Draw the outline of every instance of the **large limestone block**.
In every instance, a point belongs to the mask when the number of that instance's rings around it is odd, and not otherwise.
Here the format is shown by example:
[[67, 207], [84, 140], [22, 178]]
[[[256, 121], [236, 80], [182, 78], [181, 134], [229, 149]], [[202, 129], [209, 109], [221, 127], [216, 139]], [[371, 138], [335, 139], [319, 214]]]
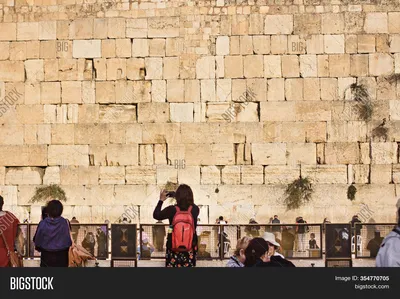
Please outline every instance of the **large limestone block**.
[[0, 61], [0, 81], [10, 82], [23, 81], [24, 81], [24, 63], [21, 61]]
[[163, 37], [178, 37], [179, 35], [179, 23], [180, 25], [179, 17], [156, 17], [152, 18], [148, 18], [148, 38]]
[[[119, 204], [126, 205], [141, 205], [141, 220], [142, 218], [142, 206], [147, 205], [153, 205], [154, 210], [154, 203], [159, 197], [160, 190], [160, 186], [154, 185], [115, 185], [115, 202]], [[133, 214], [126, 210], [124, 213], [127, 214]], [[146, 221], [150, 223], [150, 220]]]
[[216, 40], [216, 54], [219, 55], [229, 55], [230, 43], [229, 43], [230, 41], [229, 36], [218, 36]]
[[169, 104], [167, 103], [139, 103], [137, 107], [138, 111], [138, 122], [142, 123], [143, 122], [167, 122], [170, 118]]
[[400, 183], [400, 164], [393, 164], [393, 183], [398, 184]]
[[321, 33], [321, 15], [319, 14], [295, 14], [294, 17], [294, 34], [317, 34]]
[[125, 167], [123, 166], [100, 166], [99, 179], [99, 183], [102, 185], [125, 184]]
[[171, 165], [158, 165], [156, 171], [157, 181], [157, 185], [163, 185], [169, 183], [167, 182], [176, 183], [178, 182], [178, 169]]
[[18, 145], [10, 145], [8, 146], [0, 146], [0, 166], [47, 166], [47, 145], [24, 145], [26, 146]]
[[268, 88], [267, 89], [267, 97], [268, 101], [284, 101], [285, 99], [285, 79], [281, 78], [275, 78], [267, 80], [267, 84]]
[[125, 38], [126, 30], [126, 26], [125, 19], [123, 18], [108, 18], [108, 38]]
[[375, 52], [375, 44], [376, 46], [375, 36], [373, 35], [359, 35], [358, 38], [357, 42], [358, 46], [358, 53], [371, 53]]
[[287, 164], [291, 166], [294, 166], [300, 164], [316, 164], [316, 144], [314, 143], [287, 143], [286, 147], [287, 153]]
[[295, 102], [295, 106], [296, 120], [299, 121], [330, 121], [332, 116], [331, 115], [331, 104], [328, 102], [322, 102], [317, 105], [316, 106], [314, 101], [306, 101], [302, 102]]
[[62, 96], [61, 94], [61, 97], [62, 103], [74, 103], [78, 104], [82, 103], [82, 83], [79, 81], [65, 81], [61, 83]]
[[0, 26], [0, 40], [3, 41], [7, 41], [16, 40], [17, 36], [17, 23], [1, 23]]
[[210, 185], [217, 184], [217, 185], [221, 183], [221, 172], [219, 168], [215, 166], [204, 166], [200, 168], [201, 178], [201, 184], [204, 185]]
[[314, 166], [310, 165], [302, 165], [302, 175], [304, 178], [307, 177], [311, 180], [312, 183], [333, 184], [347, 184], [347, 165], [318, 165]]
[[119, 57], [124, 57], [126, 58], [131, 57], [132, 53], [131, 46], [131, 39], [117, 39], [116, 42], [116, 56]]
[[[329, 76], [332, 77], [348, 77], [350, 73], [350, 55], [346, 54], [342, 55], [329, 55]], [[319, 74], [320, 77], [323, 74]]]
[[315, 55], [300, 55], [300, 73], [303, 78], [306, 77], [317, 77], [317, 56]]
[[126, 59], [116, 58], [110, 58], [112, 59], [107, 59], [107, 80], [114, 80], [125, 79], [126, 77]]
[[296, 121], [296, 110], [295, 102], [260, 102], [260, 109], [261, 121]]
[[267, 15], [265, 19], [265, 21], [264, 34], [292, 34], [293, 30], [293, 15]]
[[149, 46], [148, 39], [133, 39], [132, 42], [132, 57], [144, 57], [149, 56]]
[[241, 184], [250, 185], [264, 184], [264, 168], [263, 166], [249, 165], [242, 165], [241, 168]]
[[170, 117], [172, 122], [193, 122], [193, 103], [171, 103], [170, 106]]
[[109, 129], [107, 124], [77, 124], [75, 127], [74, 138], [75, 136], [75, 144], [107, 144], [109, 139]]
[[372, 13], [367, 13], [365, 18], [364, 29], [366, 33], [388, 33], [388, 17], [387, 13], [370, 12]]
[[327, 14], [322, 14], [322, 33], [325, 34], [332, 34], [343, 33], [344, 31], [344, 14], [336, 13], [329, 13]]
[[370, 166], [369, 165], [355, 164], [357, 165], [349, 165], [349, 169], [350, 167], [351, 166], [351, 172], [352, 180], [348, 182], [350, 183], [363, 184], [365, 184], [369, 183], [370, 170]]
[[363, 77], [367, 76], [368, 74], [368, 67], [369, 69], [368, 60], [368, 55], [352, 55], [351, 58], [351, 62], [350, 71], [352, 76]]
[[143, 166], [146, 165], [154, 165], [154, 146], [152, 145], [147, 145], [149, 144], [145, 145], [139, 145], [139, 165]]
[[40, 102], [43, 104], [57, 104], [61, 102], [61, 89], [60, 82], [42, 82], [40, 85], [41, 89], [40, 90]]
[[383, 53], [377, 53], [375, 54], [369, 54], [369, 74], [372, 76], [380, 76], [387, 75], [391, 74], [394, 70], [394, 61], [391, 55]]
[[265, 166], [264, 170], [265, 180], [265, 184], [288, 184], [292, 182], [297, 179], [300, 175], [300, 167], [297, 165], [286, 166], [276, 165], [267, 165], [269, 166]]
[[266, 78], [270, 78], [281, 77], [282, 75], [281, 56], [277, 55], [265, 55], [264, 58], [264, 75]]
[[174, 144], [181, 144], [180, 124], [170, 123], [147, 123], [141, 126], [142, 136], [142, 143], [147, 144], [163, 143]]
[[38, 185], [42, 184], [42, 179], [44, 174], [44, 170], [42, 168], [34, 167], [11, 167], [13, 168], [8, 168], [5, 175], [5, 184], [8, 185]]
[[0, 144], [3, 145], [22, 145], [24, 142], [24, 127], [20, 125], [9, 125], [5, 124], [7, 125], [2, 125], [0, 128], [0, 137], [1, 135]]
[[200, 166], [186, 166], [186, 165], [182, 168], [178, 168], [178, 183], [181, 184], [186, 184], [190, 186], [196, 185], [200, 185]]
[[[114, 185], [86, 185], [84, 191], [84, 200], [88, 203], [85, 205], [95, 206], [99, 207], [100, 206], [106, 206], [115, 204], [115, 200]], [[91, 220], [91, 223], [93, 223], [93, 220]]]
[[239, 78], [243, 77], [243, 61], [242, 56], [225, 56], [224, 67], [225, 65], [225, 77], [228, 78]]
[[142, 18], [140, 19], [126, 19], [126, 37], [130, 38], [143, 37], [147, 37], [148, 18]]
[[69, 29], [69, 38], [72, 39], [93, 39], [94, 19], [92, 18], [85, 18], [83, 19], [76, 19], [71, 22]]
[[55, 40], [57, 37], [57, 22], [55, 21], [42, 21], [40, 22], [39, 23], [39, 40]]
[[364, 142], [366, 141], [367, 133], [367, 127], [363, 121], [350, 121], [346, 122], [338, 121], [327, 122], [327, 126], [328, 140], [330, 142], [360, 142], [358, 141]]
[[244, 67], [244, 77], [248, 78], [252, 78], [263, 77], [264, 72], [263, 65], [263, 56], [261, 55], [248, 55], [244, 57], [244, 63], [243, 61]]
[[165, 57], [164, 60], [164, 73], [163, 75], [164, 79], [175, 79], [179, 78], [179, 57]]
[[168, 80], [167, 83], [167, 101], [171, 103], [172, 102], [183, 102], [184, 100], [184, 94], [185, 90], [184, 89], [184, 83], [186, 83], [182, 80]]
[[236, 166], [225, 166], [222, 168], [221, 175], [221, 182], [224, 184], [235, 185], [240, 184], [241, 176], [240, 167], [242, 166], [238, 166], [234, 165]]
[[329, 54], [344, 53], [345, 53], [345, 42], [344, 35], [324, 35], [324, 45], [325, 53]]
[[335, 143], [327, 142], [325, 149], [325, 159], [327, 164], [356, 164], [360, 162], [360, 155], [359, 151], [358, 144], [354, 142], [339, 142]]
[[392, 165], [388, 164], [389, 165], [384, 165], [372, 164], [371, 167], [371, 184], [388, 184], [392, 182]]
[[144, 59], [140, 58], [132, 58], [127, 60], [127, 78], [130, 80], [142, 80], [145, 78], [145, 74], [144, 69], [145, 71], [145, 66]]
[[398, 163], [397, 158], [397, 143], [391, 142], [381, 142], [377, 143], [371, 143], [371, 151], [372, 163], [370, 164], [385, 164]]
[[286, 54], [288, 51], [288, 40], [287, 35], [272, 35], [271, 38], [271, 54], [275, 55], [280, 54]]
[[156, 184], [156, 168], [152, 166], [127, 166], [126, 169], [126, 184], [141, 185], [152, 185]]
[[21, 23], [17, 23], [17, 40], [38, 40], [39, 38], [39, 23], [37, 22], [19, 22]]
[[4, 185], [5, 183], [4, 184], [5, 180], [5, 174], [6, 168], [4, 167], [0, 167], [0, 185]]
[[300, 79], [286, 79], [285, 82], [285, 97], [287, 101], [302, 101], [303, 99], [303, 95], [304, 83], [303, 79], [299, 78]]
[[149, 42], [149, 55], [152, 56], [159, 56], [164, 57], [165, 55], [165, 39], [150, 39]]
[[286, 165], [286, 143], [252, 143], [251, 147], [251, 151], [254, 165], [280, 165], [278, 164]]
[[113, 145], [108, 145], [107, 148], [106, 157], [107, 165], [137, 165], [138, 163], [138, 146], [136, 145], [120, 145], [117, 144]]
[[56, 184], [60, 184], [60, 167], [56, 166], [48, 166], [50, 167], [46, 167], [43, 178], [43, 184], [45, 185]]
[[136, 106], [132, 105], [100, 105], [99, 114], [99, 121], [102, 123], [135, 123], [136, 121]]
[[55, 165], [89, 165], [88, 145], [50, 145], [49, 147], [48, 164], [52, 166]]
[[101, 52], [101, 41], [99, 40], [74, 40], [73, 43], [73, 58], [98, 58], [102, 57]]
[[43, 123], [44, 117], [43, 105], [17, 105], [16, 110], [16, 116], [18, 121], [22, 124], [38, 124]]
[[146, 57], [145, 60], [145, 64], [146, 74], [145, 78], [146, 80], [151, 79], [163, 79], [163, 60], [162, 58], [154, 57]]

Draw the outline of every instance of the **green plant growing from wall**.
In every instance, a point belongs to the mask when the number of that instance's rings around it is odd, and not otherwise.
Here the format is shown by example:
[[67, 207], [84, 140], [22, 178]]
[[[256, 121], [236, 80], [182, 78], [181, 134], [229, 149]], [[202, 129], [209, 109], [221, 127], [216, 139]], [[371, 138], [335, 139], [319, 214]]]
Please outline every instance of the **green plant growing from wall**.
[[50, 200], [59, 200], [65, 202], [67, 201], [66, 195], [64, 190], [59, 186], [54, 184], [50, 185], [41, 187], [37, 187], [34, 196], [31, 198], [30, 203], [46, 202]]
[[361, 84], [354, 83], [350, 85], [350, 89], [352, 98], [352, 100], [356, 102], [356, 104], [354, 108], [360, 119], [365, 120], [363, 121], [369, 122], [372, 118], [374, 107], [367, 89], [365, 85]]
[[292, 210], [297, 209], [311, 200], [313, 191], [310, 180], [306, 177], [307, 178], [302, 178], [300, 174], [300, 177], [288, 185], [285, 192], [286, 197], [284, 201], [288, 210]]
[[355, 200], [355, 196], [357, 191], [357, 189], [354, 185], [350, 185], [348, 188], [347, 193], [347, 198], [352, 201]]
[[375, 138], [379, 139], [379, 141], [384, 140], [382, 141], [386, 142], [388, 138], [388, 133], [389, 129], [385, 126], [386, 124], [386, 118], [384, 118], [382, 123], [378, 126], [372, 130], [372, 137]]

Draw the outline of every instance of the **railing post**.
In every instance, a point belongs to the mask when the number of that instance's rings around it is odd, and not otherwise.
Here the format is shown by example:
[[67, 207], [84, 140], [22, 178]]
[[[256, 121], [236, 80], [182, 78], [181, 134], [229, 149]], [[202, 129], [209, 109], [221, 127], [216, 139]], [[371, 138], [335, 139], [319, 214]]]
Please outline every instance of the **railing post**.
[[224, 226], [221, 224], [219, 225], [220, 227], [219, 244], [220, 246], [219, 245], [220, 255], [220, 260], [223, 260], [224, 254], [224, 250], [223, 245], [224, 247], [223, 240]]
[[323, 258], [323, 224], [321, 224], [320, 227], [320, 258]]

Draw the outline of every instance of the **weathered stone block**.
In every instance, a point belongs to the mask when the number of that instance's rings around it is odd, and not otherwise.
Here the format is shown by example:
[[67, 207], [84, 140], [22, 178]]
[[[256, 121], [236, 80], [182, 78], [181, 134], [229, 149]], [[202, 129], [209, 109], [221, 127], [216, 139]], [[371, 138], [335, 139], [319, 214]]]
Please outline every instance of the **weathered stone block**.
[[282, 63], [282, 76], [285, 77], [299, 77], [299, 71], [300, 73], [299, 64], [299, 59], [297, 55], [285, 55], [281, 57]]
[[271, 38], [271, 54], [277, 55], [275, 54], [286, 54], [288, 51], [288, 39], [287, 35], [272, 35]]
[[39, 23], [37, 22], [20, 22], [22, 23], [17, 23], [17, 40], [38, 40], [39, 38]]
[[0, 81], [10, 82], [23, 81], [24, 81], [24, 63], [21, 61], [0, 61]]
[[145, 60], [145, 64], [146, 74], [145, 78], [146, 80], [153, 79], [162, 79], [163, 73], [163, 59], [161, 58], [147, 58], [146, 56]]
[[5, 174], [5, 184], [8, 185], [38, 185], [42, 184], [42, 178], [44, 174], [44, 170], [42, 168], [32, 167], [17, 167], [13, 168], [8, 168]]
[[172, 122], [193, 122], [193, 103], [171, 103], [170, 106], [170, 117]]
[[347, 184], [347, 165], [318, 165], [314, 166], [308, 165], [303, 165], [302, 168], [302, 177], [308, 177], [312, 183], [331, 184]]
[[241, 184], [251, 185], [262, 184], [264, 183], [264, 168], [263, 166], [245, 165], [241, 167]]
[[253, 157], [253, 161], [254, 165], [277, 165], [282, 164], [282, 165], [286, 164], [286, 144], [282, 143], [252, 143], [251, 148], [252, 155]]
[[264, 35], [265, 34], [292, 34], [293, 30], [293, 16], [291, 15], [267, 15], [265, 21]]
[[372, 13], [367, 13], [365, 18], [364, 29], [366, 33], [388, 33], [388, 17], [387, 13], [383, 13], [373, 12], [375, 13], [370, 12]]
[[345, 53], [345, 42], [344, 35], [324, 35], [324, 47], [325, 51], [324, 52], [328, 54], [341, 53]]
[[[256, 35], [257, 36], [253, 36], [253, 41], [254, 53], [257, 54], [269, 54], [270, 52], [270, 36]], [[226, 55], [230, 54], [228, 53], [229, 54], [224, 54]]]
[[243, 61], [244, 69], [244, 77], [249, 78], [263, 77], [264, 72], [263, 67], [263, 56], [261, 55], [249, 55], [244, 57], [244, 63]]
[[295, 166], [301, 164], [316, 164], [316, 144], [314, 143], [287, 143], [286, 147], [287, 153], [287, 165]]
[[373, 184], [388, 184], [392, 182], [392, 165], [382, 165], [372, 164], [371, 167], [371, 174], [370, 176], [372, 185]]
[[108, 38], [125, 38], [126, 30], [126, 26], [125, 19], [123, 18], [109, 18], [107, 19], [108, 23]]
[[98, 58], [102, 57], [101, 48], [101, 41], [99, 40], [74, 40], [73, 43], [73, 58]]
[[294, 34], [319, 34], [321, 31], [321, 15], [319, 14], [295, 14], [294, 17]]
[[394, 61], [391, 55], [383, 53], [377, 53], [375, 54], [369, 54], [369, 74], [372, 76], [378, 76], [387, 75], [392, 73], [394, 69]]
[[77, 124], [75, 127], [74, 137], [75, 139], [75, 144], [107, 144], [109, 139], [108, 128], [107, 124]]
[[159, 56], [164, 57], [166, 52], [165, 51], [165, 43], [166, 43], [165, 39], [150, 39], [149, 42], [149, 55], [152, 56]]
[[300, 73], [303, 78], [306, 77], [317, 77], [318, 73], [317, 64], [317, 56], [315, 55], [300, 55]]
[[142, 18], [140, 19], [126, 19], [126, 37], [130, 38], [143, 37], [147, 37], [147, 31], [148, 23], [146, 18]]
[[94, 21], [95, 20], [91, 18], [87, 18], [85, 19], [76, 19], [71, 22], [69, 29], [69, 38], [72, 39], [89, 39], [93, 38]]
[[343, 33], [344, 31], [344, 14], [336, 13], [329, 13], [327, 14], [322, 14], [322, 33], [325, 34], [334, 34]]
[[132, 123], [136, 122], [136, 106], [132, 105], [100, 105], [99, 114], [99, 121], [102, 123]]
[[372, 143], [371, 146], [371, 155], [372, 159], [371, 164], [385, 164], [398, 163], [396, 155], [397, 151], [397, 143], [389, 142], [383, 142], [379, 143]]
[[358, 145], [357, 143], [351, 143], [341, 142], [335, 143], [327, 142], [325, 149], [325, 160], [327, 164], [356, 164], [360, 162], [360, 157]]
[[281, 166], [269, 165], [264, 167], [265, 184], [288, 184], [292, 182], [297, 179], [300, 175], [300, 168], [298, 165], [288, 166]]
[[139, 103], [137, 107], [138, 107], [138, 122], [142, 123], [143, 122], [167, 122], [170, 118], [169, 108], [169, 104], [167, 103]]
[[99, 183], [102, 184], [112, 184], [110, 185], [119, 184], [125, 184], [125, 167], [115, 166], [100, 166], [99, 179]]
[[282, 76], [281, 63], [281, 56], [275, 55], [265, 55], [264, 58], [264, 76], [267, 78], [281, 77]]
[[241, 177], [240, 170], [240, 166], [226, 166], [224, 167], [223, 167], [221, 172], [222, 176], [221, 177], [221, 182], [224, 184], [228, 184], [233, 185], [240, 184]]
[[225, 65], [225, 77], [228, 78], [239, 78], [243, 77], [243, 61], [242, 56], [225, 56], [224, 67]]
[[181, 184], [186, 184], [191, 186], [196, 185], [200, 185], [200, 167], [198, 166], [186, 166], [183, 168], [179, 168], [178, 171], [178, 183]]
[[7, 41], [16, 40], [17, 38], [17, 23], [1, 23], [0, 26], [0, 40], [3, 41]]
[[62, 96], [61, 94], [62, 103], [76, 103], [78, 104], [82, 102], [82, 91], [81, 86], [82, 86], [80, 81], [65, 81], [61, 83]]
[[215, 166], [204, 166], [200, 168], [201, 176], [201, 184], [203, 185], [216, 184], [220, 184], [221, 180], [221, 173], [220, 169]]
[[125, 79], [126, 77], [126, 59], [116, 58], [110, 58], [112, 59], [107, 59], [107, 80], [114, 80]]
[[156, 168], [152, 166], [129, 166], [127, 167], [126, 168], [126, 183], [128, 184], [139, 185], [143, 185], [156, 184]]
[[49, 145], [48, 150], [48, 165], [52, 166], [63, 165], [79, 165], [88, 166], [89, 164], [88, 145]]
[[357, 36], [358, 44], [358, 53], [371, 53], [375, 52], [375, 36], [371, 34], [372, 35], [359, 35]]
[[298, 78], [300, 79], [286, 79], [285, 82], [285, 96], [287, 101], [302, 101], [303, 99], [303, 79]]
[[296, 101], [295, 104], [295, 112], [297, 121], [330, 121], [332, 116], [331, 103], [327, 102], [321, 102], [318, 106], [312, 101]]
[[342, 55], [330, 55], [329, 58], [329, 76], [332, 77], [348, 77], [350, 73], [350, 55], [346, 54]]
[[148, 37], [150, 38], [161, 37], [178, 37], [179, 35], [179, 17], [158, 17], [156, 18], [149, 18], [148, 21]]
[[179, 57], [165, 57], [164, 60], [164, 66], [163, 75], [164, 79], [178, 79], [179, 77]]
[[364, 77], [368, 75], [368, 70], [369, 66], [368, 59], [368, 55], [352, 55], [351, 57], [350, 74], [353, 76], [360, 77]]

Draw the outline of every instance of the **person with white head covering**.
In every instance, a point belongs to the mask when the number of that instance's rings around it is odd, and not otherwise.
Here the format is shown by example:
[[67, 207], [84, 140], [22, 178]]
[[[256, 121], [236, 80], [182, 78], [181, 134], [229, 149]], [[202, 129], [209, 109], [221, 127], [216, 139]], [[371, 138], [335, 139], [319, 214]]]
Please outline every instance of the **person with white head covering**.
[[400, 267], [400, 198], [399, 198], [396, 205], [396, 210], [397, 226], [393, 230], [393, 231], [389, 233], [383, 241], [380, 248], [376, 258], [376, 267]]
[[276, 241], [275, 236], [274, 234], [269, 232], [265, 232], [262, 237], [263, 237], [263, 239], [269, 243], [269, 252], [270, 256], [274, 255], [275, 256], [279, 256], [283, 258], [285, 258], [284, 256], [277, 251], [280, 246], [280, 244]]

